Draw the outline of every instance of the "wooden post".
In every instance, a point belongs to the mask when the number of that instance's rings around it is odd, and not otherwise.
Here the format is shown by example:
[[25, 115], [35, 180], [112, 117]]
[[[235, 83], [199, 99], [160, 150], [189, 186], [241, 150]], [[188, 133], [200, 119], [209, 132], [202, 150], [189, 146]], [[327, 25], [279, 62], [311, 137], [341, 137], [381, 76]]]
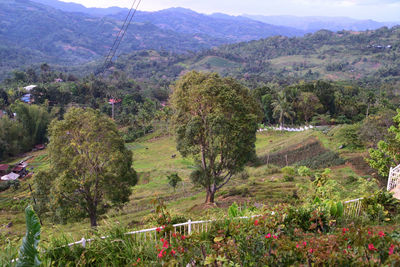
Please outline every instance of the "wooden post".
[[285, 158], [286, 162], [286, 166], [288, 166], [288, 157], [286, 153]]
[[[36, 199], [35, 198], [33, 194], [33, 191], [30, 184], [28, 184], [32, 197], [34, 201], [34, 204], [37, 205]], [[40, 224], [43, 225], [40, 217], [38, 216], [40, 215], [37, 215], [39, 219]]]

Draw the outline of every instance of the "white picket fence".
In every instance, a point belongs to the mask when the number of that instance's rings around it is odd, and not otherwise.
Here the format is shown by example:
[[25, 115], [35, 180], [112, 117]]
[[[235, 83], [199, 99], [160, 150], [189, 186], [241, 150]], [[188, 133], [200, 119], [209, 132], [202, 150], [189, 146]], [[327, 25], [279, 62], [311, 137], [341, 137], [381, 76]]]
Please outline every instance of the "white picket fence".
[[[174, 233], [180, 232], [178, 233], [185, 235], [190, 235], [194, 233], [198, 233], [207, 232], [211, 228], [212, 224], [220, 220], [193, 221], [189, 220], [188, 222], [176, 224], [173, 225], [174, 229]], [[127, 235], [134, 235], [135, 240], [139, 242], [157, 241], [157, 229], [160, 229], [160, 227], [153, 227], [155, 228], [146, 229], [135, 231], [124, 233]], [[85, 239], [84, 237], [79, 241], [68, 244], [69, 247], [81, 244], [84, 248], [89, 243], [96, 239]], [[239, 217], [234, 219], [250, 219], [262, 216], [263, 215], [256, 215], [249, 217]], [[109, 236], [102, 236], [101, 239], [105, 239]], [[172, 232], [169, 234], [172, 235]]]
[[398, 167], [392, 168], [391, 166], [390, 170], [388, 182], [387, 187], [387, 191], [390, 191], [395, 188], [400, 184], [400, 165], [396, 166]]
[[363, 198], [358, 198], [360, 199], [356, 199], [343, 202], [344, 211], [343, 212], [343, 216], [353, 217], [362, 215], [361, 214], [362, 208], [362, 202]]
[[297, 132], [301, 132], [309, 130], [314, 128], [314, 126], [310, 125], [309, 126], [305, 126], [297, 128], [287, 127], [280, 127], [282, 126], [276, 127], [272, 127], [260, 128], [258, 131], [258, 132], [269, 131], [269, 130], [278, 131]]

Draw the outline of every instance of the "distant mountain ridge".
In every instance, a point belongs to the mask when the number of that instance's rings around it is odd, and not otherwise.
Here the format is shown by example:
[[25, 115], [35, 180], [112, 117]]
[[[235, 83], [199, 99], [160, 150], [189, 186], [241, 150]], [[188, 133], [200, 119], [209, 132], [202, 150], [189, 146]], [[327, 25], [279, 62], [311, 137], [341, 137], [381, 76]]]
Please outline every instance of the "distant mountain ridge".
[[[53, 65], [77, 65], [104, 58], [114, 41], [128, 12], [128, 9], [118, 8], [87, 8], [79, 4], [67, 3], [55, 0], [0, 0], [0, 55], [2, 55], [0, 66], [0, 80], [14, 68], [23, 68], [32, 64], [46, 62]], [[138, 50], [147, 50], [166, 51], [178, 53], [183, 53], [202, 50], [226, 44], [259, 39], [275, 35], [295, 36], [302, 35], [302, 31], [295, 29], [270, 25], [246, 18], [238, 18], [234, 17], [218, 18], [197, 13], [191, 10], [180, 8], [174, 8], [155, 12], [138, 12], [127, 32], [117, 54], [128, 53]]]
[[333, 31], [350, 30], [357, 31], [374, 30], [385, 26], [390, 27], [400, 24], [400, 22], [379, 22], [372, 20], [359, 20], [351, 18], [345, 17], [333, 17], [311, 16], [307, 17], [293, 16], [285, 15], [287, 16], [273, 16], [253, 15], [249, 15], [245, 14], [242, 16], [249, 18], [273, 25], [291, 27], [308, 32], [308, 33], [315, 32], [322, 29]]

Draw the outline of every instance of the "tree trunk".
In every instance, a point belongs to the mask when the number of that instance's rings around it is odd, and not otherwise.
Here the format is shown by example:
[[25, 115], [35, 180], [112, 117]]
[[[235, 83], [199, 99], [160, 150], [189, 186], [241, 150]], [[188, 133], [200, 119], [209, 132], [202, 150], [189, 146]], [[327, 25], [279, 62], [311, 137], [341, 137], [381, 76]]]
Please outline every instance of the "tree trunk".
[[207, 189], [206, 201], [205, 202], [206, 204], [210, 203], [214, 203], [215, 191], [210, 189]]
[[97, 225], [97, 217], [96, 212], [97, 214], [96, 210], [91, 210], [89, 213], [90, 220], [91, 226], [92, 227], [96, 227]]

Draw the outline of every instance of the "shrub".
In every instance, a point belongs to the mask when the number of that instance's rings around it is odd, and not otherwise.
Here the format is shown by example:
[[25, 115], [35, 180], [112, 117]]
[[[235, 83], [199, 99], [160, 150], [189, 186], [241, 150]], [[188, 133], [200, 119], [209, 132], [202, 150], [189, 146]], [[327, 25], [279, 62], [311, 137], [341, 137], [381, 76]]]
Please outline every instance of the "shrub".
[[300, 166], [297, 171], [300, 176], [305, 177], [310, 177], [312, 176], [312, 172], [308, 167], [304, 166]]
[[363, 148], [364, 146], [362, 141], [359, 136], [360, 126], [359, 124], [353, 124], [351, 125], [343, 125], [339, 127], [335, 132], [334, 130], [333, 136], [346, 147], [350, 149], [356, 149]]

